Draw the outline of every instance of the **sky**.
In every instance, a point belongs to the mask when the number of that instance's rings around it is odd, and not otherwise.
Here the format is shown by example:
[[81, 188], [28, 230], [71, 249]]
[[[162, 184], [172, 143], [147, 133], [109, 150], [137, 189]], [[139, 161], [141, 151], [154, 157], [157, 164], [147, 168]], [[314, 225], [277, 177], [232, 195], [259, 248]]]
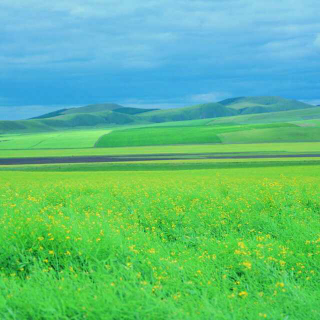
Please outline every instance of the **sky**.
[[301, 100], [314, 104], [320, 104], [320, 0], [147, 0], [143, 1], [133, 0], [0, 0], [0, 120], [22, 119], [64, 108], [104, 102], [114, 102], [125, 106], [169, 108], [216, 101], [239, 96], [269, 95]]

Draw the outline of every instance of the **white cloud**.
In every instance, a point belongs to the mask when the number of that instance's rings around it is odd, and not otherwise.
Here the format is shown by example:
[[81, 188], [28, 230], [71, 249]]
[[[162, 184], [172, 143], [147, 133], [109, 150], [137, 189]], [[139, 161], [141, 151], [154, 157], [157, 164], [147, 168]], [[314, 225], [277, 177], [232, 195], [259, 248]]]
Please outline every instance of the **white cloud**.
[[303, 100], [303, 102], [313, 105], [317, 105], [318, 106], [319, 105], [320, 107], [320, 99], [313, 99], [311, 100]]
[[223, 92], [208, 92], [210, 93], [196, 94], [191, 96], [190, 99], [192, 102], [196, 103], [200, 103], [217, 102], [230, 97], [233, 96], [229, 93]]
[[[305, 73], [319, 70], [318, 56], [320, 44], [319, 0], [275, 0], [265, 1], [243, 0], [151, 0], [145, 1], [123, 0], [57, 0], [53, 1], [29, 0], [0, 0], [1, 29], [0, 34], [0, 80], [27, 81], [28, 76], [33, 79], [58, 75], [60, 83], [73, 74], [81, 74], [76, 80], [84, 86], [85, 78], [89, 78], [94, 88], [95, 74], [105, 74], [106, 84], [102, 90], [108, 91], [110, 82], [122, 90], [114, 93], [116, 100], [121, 100], [131, 86], [130, 98], [137, 92], [147, 95], [157, 87], [159, 97], [170, 91], [183, 98], [186, 103], [199, 103], [219, 100], [229, 96], [210, 92], [212, 88], [223, 93], [224, 89], [241, 95], [246, 91], [264, 91], [268, 85], [273, 89], [285, 85], [284, 79], [291, 71], [299, 74], [299, 78], [314, 83]], [[89, 98], [95, 99], [92, 89], [87, 89]], [[164, 82], [170, 82], [167, 89], [162, 89]], [[151, 77], [155, 83], [147, 83]], [[287, 80], [289, 88], [293, 80]], [[35, 103], [44, 103], [36, 99]], [[263, 82], [260, 75], [264, 76]]]
[[[79, 60], [82, 65], [90, 67], [95, 66], [133, 68], [153, 68], [177, 60], [180, 55], [207, 56], [207, 61], [214, 65], [221, 55], [232, 57], [234, 52], [244, 51], [247, 56], [254, 57], [255, 48], [265, 44], [265, 49], [269, 50], [273, 56], [306, 56], [309, 51], [302, 45], [306, 34], [300, 30], [311, 30], [320, 32], [320, 26], [317, 13], [320, 9], [318, 0], [306, 0], [302, 2], [292, 0], [272, 1], [235, 0], [221, 1], [201, 0], [197, 1], [179, 0], [173, 2], [169, 0], [150, 0], [145, 2], [128, 0], [119, 1], [113, 0], [58, 0], [52, 1], [28, 0], [2, 0], [0, 4], [0, 16], [4, 38], [0, 47], [2, 67], [9, 68], [12, 64], [27, 67], [41, 66], [64, 62], [63, 67], [73, 66]], [[281, 50], [289, 46], [278, 44], [291, 42], [292, 37], [298, 37], [299, 44], [292, 50]]]
[[307, 39], [297, 38], [299, 39], [287, 39], [276, 41], [269, 42], [260, 47], [260, 53], [263, 55], [269, 55], [270, 57], [284, 59], [295, 59], [308, 56], [313, 54], [313, 50], [309, 43], [308, 43]]
[[189, 106], [197, 104], [213, 102], [217, 102], [233, 96], [229, 93], [225, 92], [210, 92], [208, 93], [197, 94], [178, 97], [178, 96], [174, 98], [170, 99], [154, 99], [150, 98], [144, 99], [133, 99], [121, 100], [120, 104], [127, 107], [148, 108], [152, 108], [165, 109], [179, 107]]
[[181, 107], [185, 106], [185, 104], [181, 103], [163, 103], [159, 102], [149, 103], [141, 101], [140, 103], [121, 103], [121, 105], [128, 107], [136, 108], [153, 109], [167, 109]]

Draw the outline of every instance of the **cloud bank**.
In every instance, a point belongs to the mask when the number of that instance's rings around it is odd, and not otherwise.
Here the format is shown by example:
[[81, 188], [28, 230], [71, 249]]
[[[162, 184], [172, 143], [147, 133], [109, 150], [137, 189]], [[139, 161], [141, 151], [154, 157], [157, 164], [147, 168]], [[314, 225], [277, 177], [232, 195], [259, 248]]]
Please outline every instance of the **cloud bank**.
[[[158, 102], [175, 105], [207, 102], [233, 96], [256, 95], [280, 95], [290, 98], [314, 100], [319, 99], [320, 85], [320, 24], [319, 20], [320, 2], [316, 0], [255, 1], [251, 0], [178, 0], [174, 1], [164, 0], [135, 1], [129, 0], [56, 0], [52, 2], [36, 0], [1, 0], [0, 5], [0, 17], [2, 24], [0, 31], [0, 72], [1, 96], [5, 97], [6, 101], [0, 100], [0, 106], [48, 105], [78, 105], [101, 102], [120, 102], [134, 100], [149, 105]], [[0, 119], [5, 117], [4, 109], [0, 107]]]

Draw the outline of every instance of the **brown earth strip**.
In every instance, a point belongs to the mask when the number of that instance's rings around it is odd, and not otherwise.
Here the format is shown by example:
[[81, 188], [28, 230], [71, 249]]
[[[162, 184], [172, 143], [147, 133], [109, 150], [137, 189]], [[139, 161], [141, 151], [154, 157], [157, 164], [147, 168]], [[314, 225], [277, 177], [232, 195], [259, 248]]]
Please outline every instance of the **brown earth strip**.
[[[66, 157], [48, 157], [26, 158], [0, 158], [0, 165], [16, 165], [39, 164], [46, 164], [89, 163], [112, 162], [124, 162], [147, 161], [151, 161], [155, 160], [160, 161], [167, 160], [184, 160], [207, 159], [263, 159], [296, 158], [303, 158], [320, 157], [320, 154], [297, 154], [275, 155], [227, 155], [219, 156], [221, 155], [198, 154], [199, 155], [191, 154], [180, 154], [171, 155], [171, 157], [165, 156], [155, 155], [149, 154], [151, 155], [127, 156], [88, 156]], [[192, 158], [186, 158], [186, 156], [192, 156]]]

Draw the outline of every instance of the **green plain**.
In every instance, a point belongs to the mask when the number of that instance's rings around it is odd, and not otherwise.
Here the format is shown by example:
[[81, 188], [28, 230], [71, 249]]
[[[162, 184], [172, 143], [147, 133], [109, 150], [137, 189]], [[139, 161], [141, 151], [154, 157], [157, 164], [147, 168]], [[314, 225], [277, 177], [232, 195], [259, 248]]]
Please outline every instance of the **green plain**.
[[311, 165], [269, 166], [258, 167], [249, 163], [242, 167], [160, 171], [89, 171], [83, 166], [80, 172], [19, 172], [9, 171], [0, 173], [0, 287], [0, 318], [5, 319], [189, 319], [253, 320], [262, 319], [318, 320], [320, 316], [319, 298], [320, 232], [319, 216], [320, 162]]
[[320, 142], [302, 142], [298, 143], [282, 143], [238, 144], [213, 144], [201, 145], [201, 144], [162, 146], [125, 147], [101, 148], [66, 149], [62, 149], [12, 150], [0, 150], [0, 157], [3, 158], [26, 157], [52, 157], [75, 156], [83, 156], [116, 155], [161, 154], [175, 153], [180, 154], [184, 153], [188, 154], [205, 153], [241, 153], [245, 152], [255, 154], [267, 153], [271, 154], [288, 153], [320, 153]]
[[93, 147], [96, 142], [100, 136], [107, 134], [111, 130], [105, 129], [89, 129], [85, 130], [77, 130], [61, 131], [45, 133], [26, 134], [22, 134], [0, 135], [0, 150], [13, 149], [45, 149], [68, 148], [84, 148]]

